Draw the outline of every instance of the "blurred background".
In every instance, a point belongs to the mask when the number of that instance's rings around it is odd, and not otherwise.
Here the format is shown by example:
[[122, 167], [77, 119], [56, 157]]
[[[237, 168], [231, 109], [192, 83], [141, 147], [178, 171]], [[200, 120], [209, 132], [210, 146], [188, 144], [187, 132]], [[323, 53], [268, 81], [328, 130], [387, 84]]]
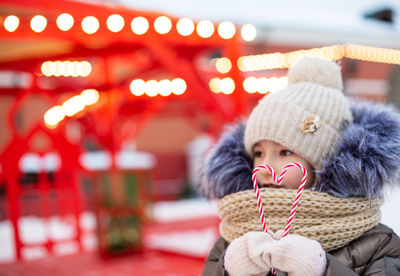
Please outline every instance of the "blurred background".
[[[338, 62], [342, 68], [345, 94], [352, 98], [388, 102], [400, 107], [400, 2], [394, 0], [316, 1], [226, 1], [137, 0], [103, 1], [0, 0], [0, 275], [176, 275], [200, 275], [204, 260], [218, 234], [218, 220], [215, 201], [199, 198], [195, 188], [199, 183], [199, 168], [202, 158], [216, 141], [226, 125], [245, 118], [260, 98], [269, 93], [275, 93], [287, 85], [286, 70], [302, 56], [321, 56]], [[400, 189], [386, 192], [386, 201], [382, 208], [382, 221], [400, 233], [400, 219], [395, 212], [400, 206]]]

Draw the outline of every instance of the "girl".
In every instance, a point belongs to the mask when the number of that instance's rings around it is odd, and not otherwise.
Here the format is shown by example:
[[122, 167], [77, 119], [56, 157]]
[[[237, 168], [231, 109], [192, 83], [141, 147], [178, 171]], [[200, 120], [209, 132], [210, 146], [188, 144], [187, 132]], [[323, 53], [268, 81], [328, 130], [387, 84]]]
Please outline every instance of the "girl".
[[[240, 124], [224, 136], [208, 156], [203, 169], [203, 181], [200, 189], [208, 198], [218, 198], [218, 209], [221, 220], [220, 235], [206, 261], [202, 275], [266, 275], [271, 273], [271, 268], [275, 268], [278, 275], [369, 275], [400, 275], [400, 239], [391, 229], [379, 223], [384, 186], [397, 185], [396, 177], [400, 167], [400, 117], [393, 108], [379, 104], [365, 103], [350, 103], [344, 96], [340, 68], [337, 64], [327, 60], [308, 57], [301, 60], [288, 71], [288, 86], [282, 91], [265, 96], [252, 111], [246, 124]], [[281, 237], [301, 179], [301, 172], [297, 167], [290, 168], [281, 186], [276, 184], [267, 170], [256, 175], [265, 211], [268, 233], [262, 232], [251, 176], [253, 168], [261, 164], [269, 164], [279, 175], [285, 165], [291, 162], [299, 162], [308, 170], [308, 179], [288, 236]]]

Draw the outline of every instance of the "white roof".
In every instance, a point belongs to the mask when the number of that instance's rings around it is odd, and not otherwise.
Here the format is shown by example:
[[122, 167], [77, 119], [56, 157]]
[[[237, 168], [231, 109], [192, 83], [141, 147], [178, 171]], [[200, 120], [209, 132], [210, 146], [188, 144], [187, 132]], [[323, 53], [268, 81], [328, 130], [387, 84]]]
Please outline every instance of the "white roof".
[[[237, 1], [227, 0], [203, 0], [199, 1], [189, 0], [120, 0], [119, 3], [134, 9], [156, 11], [179, 17], [189, 17], [195, 20], [209, 19], [217, 22], [227, 20], [232, 21], [240, 25], [248, 23], [254, 24], [258, 29], [258, 39], [279, 43], [302, 45], [325, 45], [337, 43], [357, 43], [375, 46], [400, 48], [400, 24], [399, 20], [400, 0], [355, 0], [351, 1], [341, 0], [330, 1], [310, 0], [297, 1], [293, 0], [282, 0], [278, 1], [256, 0]], [[365, 19], [364, 14], [384, 8], [391, 8], [394, 12], [394, 23], [390, 24], [369, 19]]]

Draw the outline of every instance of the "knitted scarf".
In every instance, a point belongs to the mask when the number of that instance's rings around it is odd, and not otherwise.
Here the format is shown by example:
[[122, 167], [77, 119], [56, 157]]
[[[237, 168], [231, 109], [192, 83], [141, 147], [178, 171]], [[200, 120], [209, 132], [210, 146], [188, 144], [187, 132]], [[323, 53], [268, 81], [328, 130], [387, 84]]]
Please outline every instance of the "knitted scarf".
[[[377, 225], [380, 220], [380, 206], [383, 200], [360, 198], [339, 198], [323, 193], [307, 190], [303, 190], [302, 196], [298, 205], [296, 214], [292, 222], [290, 233], [304, 236], [318, 241], [327, 252], [345, 246], [351, 241], [359, 237], [366, 231]], [[255, 192], [250, 190], [229, 194], [218, 201], [218, 212], [221, 219], [220, 227], [220, 235], [229, 242], [238, 237], [250, 231], [262, 231]], [[294, 201], [297, 191], [286, 189], [265, 188], [260, 189], [268, 230], [276, 231], [285, 229], [286, 223]]]

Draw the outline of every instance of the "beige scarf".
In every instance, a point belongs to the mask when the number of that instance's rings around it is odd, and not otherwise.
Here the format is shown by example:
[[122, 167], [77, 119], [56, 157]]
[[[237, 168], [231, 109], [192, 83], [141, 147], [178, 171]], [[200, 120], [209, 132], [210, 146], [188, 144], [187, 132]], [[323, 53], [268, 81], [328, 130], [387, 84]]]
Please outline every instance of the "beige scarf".
[[[380, 220], [380, 206], [383, 200], [377, 199], [369, 200], [365, 198], [340, 198], [325, 194], [304, 189], [290, 230], [290, 234], [298, 234], [318, 241], [327, 252], [342, 247], [360, 236], [366, 231], [377, 225]], [[229, 242], [238, 237], [250, 231], [262, 231], [262, 228], [258, 211], [256, 196], [253, 190], [248, 190], [226, 196], [218, 201], [218, 212], [221, 219], [220, 228], [220, 235]], [[264, 188], [260, 190], [268, 230], [276, 231], [284, 229], [295, 198], [297, 191], [285, 189]]]

